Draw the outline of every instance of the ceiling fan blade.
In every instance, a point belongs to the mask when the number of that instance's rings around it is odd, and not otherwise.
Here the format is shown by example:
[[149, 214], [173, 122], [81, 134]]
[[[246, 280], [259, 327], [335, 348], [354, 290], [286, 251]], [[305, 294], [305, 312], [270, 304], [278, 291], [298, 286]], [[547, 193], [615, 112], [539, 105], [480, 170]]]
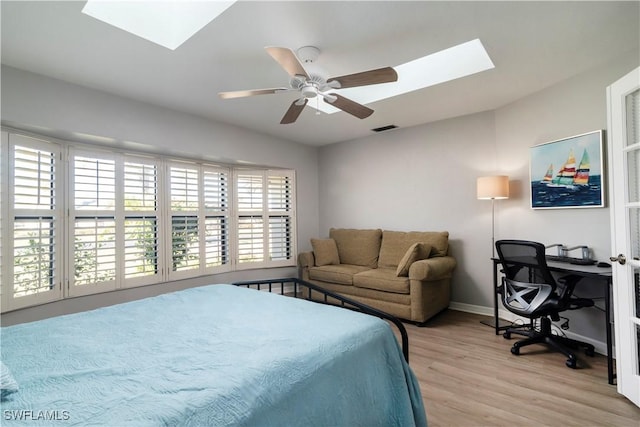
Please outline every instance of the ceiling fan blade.
[[272, 94], [292, 90], [288, 88], [270, 88], [268, 89], [262, 89], [248, 90], [225, 92], [221, 92], [218, 94], [220, 98], [224, 99], [228, 99], [244, 97], [259, 95], [268, 94]]
[[[358, 118], [363, 119], [368, 117], [375, 111], [363, 105], [335, 93], [330, 93], [328, 97], [323, 97], [324, 101]], [[327, 100], [334, 97], [336, 98], [332, 101]]]
[[289, 108], [283, 117], [280, 123], [283, 124], [287, 124], [294, 123], [297, 119], [306, 105], [308, 101], [305, 97], [304, 102], [300, 103], [300, 99], [294, 101]]
[[295, 77], [297, 75], [309, 78], [309, 76], [295, 54], [291, 49], [280, 47], [264, 47], [274, 60], [275, 60], [284, 68], [291, 77]]
[[[334, 77], [327, 80], [327, 84], [336, 89], [361, 86], [384, 83], [393, 82], [397, 81], [398, 77], [396, 71], [391, 67], [387, 67], [378, 69], [352, 74], [338, 77]], [[340, 85], [336, 87], [336, 85], [331, 82], [336, 82]]]

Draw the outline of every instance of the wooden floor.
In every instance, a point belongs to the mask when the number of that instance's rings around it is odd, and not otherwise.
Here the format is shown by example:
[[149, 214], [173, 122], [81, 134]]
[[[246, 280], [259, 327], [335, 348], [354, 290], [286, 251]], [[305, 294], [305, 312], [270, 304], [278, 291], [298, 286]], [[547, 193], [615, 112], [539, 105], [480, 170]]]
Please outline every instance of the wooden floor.
[[410, 364], [419, 381], [430, 427], [445, 426], [618, 426], [640, 426], [640, 409], [616, 392], [616, 387], [608, 384], [606, 358], [600, 355], [590, 358], [581, 353], [579, 357], [580, 368], [575, 370], [565, 367], [565, 357], [561, 354], [548, 351], [542, 345], [523, 348], [519, 357], [510, 354], [510, 348], [516, 337], [510, 341], [495, 335], [493, 329], [479, 323], [483, 316], [449, 310], [439, 315], [422, 328], [406, 324], [410, 345]]

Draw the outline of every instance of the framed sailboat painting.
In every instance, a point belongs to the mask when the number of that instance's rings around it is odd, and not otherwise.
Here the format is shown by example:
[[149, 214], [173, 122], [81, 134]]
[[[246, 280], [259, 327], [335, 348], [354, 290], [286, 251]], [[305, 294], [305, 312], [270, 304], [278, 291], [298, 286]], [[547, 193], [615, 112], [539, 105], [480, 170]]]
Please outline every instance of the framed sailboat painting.
[[530, 175], [531, 187], [531, 205], [533, 209], [577, 208], [604, 207], [603, 131], [600, 130], [545, 143], [531, 147]]

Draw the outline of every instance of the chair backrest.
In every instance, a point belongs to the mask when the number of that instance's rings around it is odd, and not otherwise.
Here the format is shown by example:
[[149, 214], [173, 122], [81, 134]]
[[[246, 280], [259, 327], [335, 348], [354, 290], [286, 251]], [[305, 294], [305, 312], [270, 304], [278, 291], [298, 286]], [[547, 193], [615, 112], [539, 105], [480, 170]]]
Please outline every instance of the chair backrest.
[[556, 289], [557, 285], [546, 263], [545, 248], [543, 244], [537, 242], [520, 240], [500, 240], [495, 243], [505, 277], [503, 278], [502, 299], [504, 305], [508, 310], [517, 314], [529, 317], [543, 304]]
[[531, 283], [546, 283], [552, 287], [552, 291], [556, 290], [557, 284], [546, 263], [545, 246], [541, 243], [532, 241], [520, 240], [498, 240], [495, 244], [498, 255], [502, 264], [503, 272], [508, 279]]

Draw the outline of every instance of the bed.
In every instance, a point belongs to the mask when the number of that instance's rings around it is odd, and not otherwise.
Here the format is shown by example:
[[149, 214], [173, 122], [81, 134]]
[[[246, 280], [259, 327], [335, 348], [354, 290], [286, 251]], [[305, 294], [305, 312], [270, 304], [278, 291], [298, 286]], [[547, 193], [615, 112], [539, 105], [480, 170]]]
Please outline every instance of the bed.
[[[426, 417], [418, 383], [407, 362], [388, 321], [332, 305], [319, 304], [302, 299], [301, 282], [293, 279], [293, 298], [253, 289], [247, 282], [230, 285], [209, 285], [94, 310], [1, 328], [1, 358], [20, 389], [2, 398], [2, 425], [56, 425], [161, 426], [426, 426]], [[278, 293], [291, 292], [283, 282]]]

